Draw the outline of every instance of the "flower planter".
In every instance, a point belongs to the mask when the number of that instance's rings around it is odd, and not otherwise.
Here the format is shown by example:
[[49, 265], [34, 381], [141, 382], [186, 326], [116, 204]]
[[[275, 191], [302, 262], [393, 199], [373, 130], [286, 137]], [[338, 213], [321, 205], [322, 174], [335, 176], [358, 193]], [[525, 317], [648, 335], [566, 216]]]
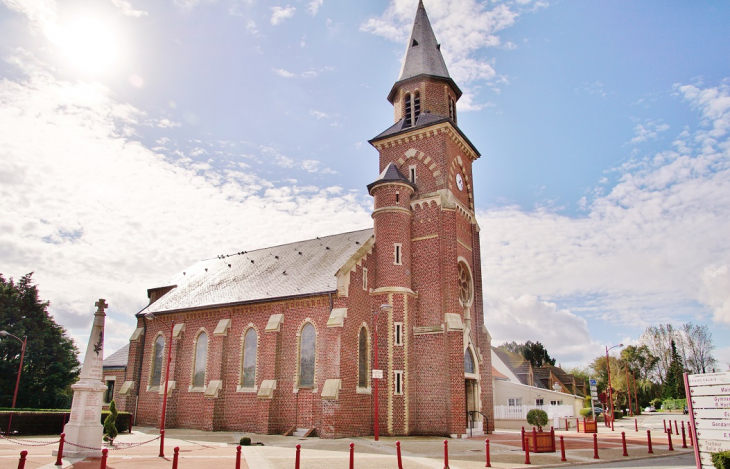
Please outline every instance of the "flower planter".
[[525, 451], [525, 440], [529, 445], [530, 452], [537, 453], [556, 452], [555, 435], [553, 426], [549, 432], [541, 431], [543, 432], [538, 432], [536, 428], [533, 427], [532, 432], [525, 432], [524, 426], [522, 429], [522, 450]]
[[581, 420], [577, 418], [577, 432], [582, 433], [597, 433], [597, 421], [591, 420], [586, 420], [585, 418]]

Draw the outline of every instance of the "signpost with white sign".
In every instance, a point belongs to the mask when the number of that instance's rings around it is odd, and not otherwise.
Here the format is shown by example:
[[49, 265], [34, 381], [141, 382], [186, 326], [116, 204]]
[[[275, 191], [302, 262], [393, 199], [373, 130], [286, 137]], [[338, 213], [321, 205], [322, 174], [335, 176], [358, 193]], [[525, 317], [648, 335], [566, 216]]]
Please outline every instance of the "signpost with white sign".
[[597, 381], [594, 379], [590, 379], [589, 382], [590, 386], [591, 400], [591, 404], [593, 416], [593, 420], [596, 421], [595, 410], [596, 401], [598, 401], [597, 388]]
[[697, 469], [712, 468], [711, 453], [730, 450], [730, 372], [719, 373], [684, 375], [687, 403], [690, 416], [691, 426], [696, 437], [694, 447]]

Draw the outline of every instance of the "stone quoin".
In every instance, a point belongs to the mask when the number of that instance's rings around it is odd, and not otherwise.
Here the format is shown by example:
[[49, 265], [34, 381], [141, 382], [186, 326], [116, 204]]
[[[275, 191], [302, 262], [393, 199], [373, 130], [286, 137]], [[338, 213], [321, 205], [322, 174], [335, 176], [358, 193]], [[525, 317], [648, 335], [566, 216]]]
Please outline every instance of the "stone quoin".
[[[459, 437], [493, 429], [491, 339], [484, 323], [479, 234], [474, 208], [472, 164], [481, 156], [457, 125], [456, 103], [462, 94], [447, 68], [423, 5], [420, 1], [400, 74], [387, 98], [394, 107], [394, 124], [369, 142], [379, 153], [379, 175], [367, 188], [374, 201], [373, 228], [202, 260], [148, 291], [149, 304], [137, 314], [137, 327], [130, 340], [125, 364], [118, 355], [105, 377], [114, 382], [112, 394], [120, 410], [134, 413], [137, 425], [159, 426], [167, 356], [171, 352], [166, 427], [282, 434], [299, 429], [326, 438], [374, 435], [373, 351], [377, 345], [379, 360], [379, 435], [450, 435]], [[378, 343], [373, 343], [376, 316]]]

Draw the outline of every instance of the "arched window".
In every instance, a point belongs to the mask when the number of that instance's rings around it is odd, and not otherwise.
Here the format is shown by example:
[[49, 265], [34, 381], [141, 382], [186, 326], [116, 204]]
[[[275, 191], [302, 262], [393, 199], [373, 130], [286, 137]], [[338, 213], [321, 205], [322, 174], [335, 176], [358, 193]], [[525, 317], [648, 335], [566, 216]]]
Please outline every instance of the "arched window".
[[449, 116], [454, 122], [455, 124], [457, 121], [456, 108], [456, 104], [453, 98], [449, 96]]
[[415, 125], [419, 116], [421, 112], [421, 106], [420, 93], [421, 92], [417, 91], [414, 94], [413, 115], [413, 121]]
[[462, 306], [470, 306], [473, 298], [473, 285], [469, 269], [465, 263], [459, 261], [458, 268], [459, 298]]
[[196, 342], [194, 364], [193, 387], [205, 387], [205, 379], [207, 359], [207, 335], [205, 332], [201, 332], [198, 337]]
[[465, 352], [464, 359], [464, 365], [465, 373], [475, 374], [475, 366], [474, 359], [470, 350], [467, 348]]
[[244, 337], [242, 368], [243, 366], [241, 386], [245, 388], [252, 388], [255, 386], [256, 378], [257, 345], [257, 335], [255, 329], [249, 328]]
[[300, 339], [299, 375], [299, 387], [314, 387], [315, 363], [316, 337], [316, 332], [314, 326], [310, 323], [306, 323], [302, 329]]
[[404, 118], [405, 116], [404, 127], [411, 127], [412, 123], [412, 98], [410, 93], [405, 96]]
[[368, 387], [369, 364], [368, 335], [365, 327], [360, 328], [359, 341], [359, 372], [358, 387], [364, 388]]
[[150, 385], [153, 386], [160, 386], [164, 346], [165, 342], [161, 335], [157, 337], [155, 342], [152, 369], [152, 377]]

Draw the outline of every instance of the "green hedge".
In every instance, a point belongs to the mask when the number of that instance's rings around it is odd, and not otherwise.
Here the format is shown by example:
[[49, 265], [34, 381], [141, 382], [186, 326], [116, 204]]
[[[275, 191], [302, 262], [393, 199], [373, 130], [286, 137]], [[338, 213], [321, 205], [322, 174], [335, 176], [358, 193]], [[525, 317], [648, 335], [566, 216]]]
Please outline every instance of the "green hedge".
[[[14, 411], [12, 421], [11, 434], [20, 435], [58, 435], [63, 432], [63, 426], [68, 422], [70, 415], [70, 411], [37, 411]], [[116, 421], [116, 427], [120, 433], [131, 431], [132, 414], [127, 412], [119, 412]], [[0, 427], [3, 431], [7, 428], [10, 412], [6, 411], [0, 411]], [[109, 411], [102, 411], [99, 423], [103, 423], [106, 418], [110, 413]]]
[[712, 462], [715, 468], [720, 469], [730, 469], [730, 451], [723, 452], [717, 453], [712, 454]]
[[687, 399], [667, 399], [662, 402], [662, 410], [680, 410], [684, 408], [687, 404]]

